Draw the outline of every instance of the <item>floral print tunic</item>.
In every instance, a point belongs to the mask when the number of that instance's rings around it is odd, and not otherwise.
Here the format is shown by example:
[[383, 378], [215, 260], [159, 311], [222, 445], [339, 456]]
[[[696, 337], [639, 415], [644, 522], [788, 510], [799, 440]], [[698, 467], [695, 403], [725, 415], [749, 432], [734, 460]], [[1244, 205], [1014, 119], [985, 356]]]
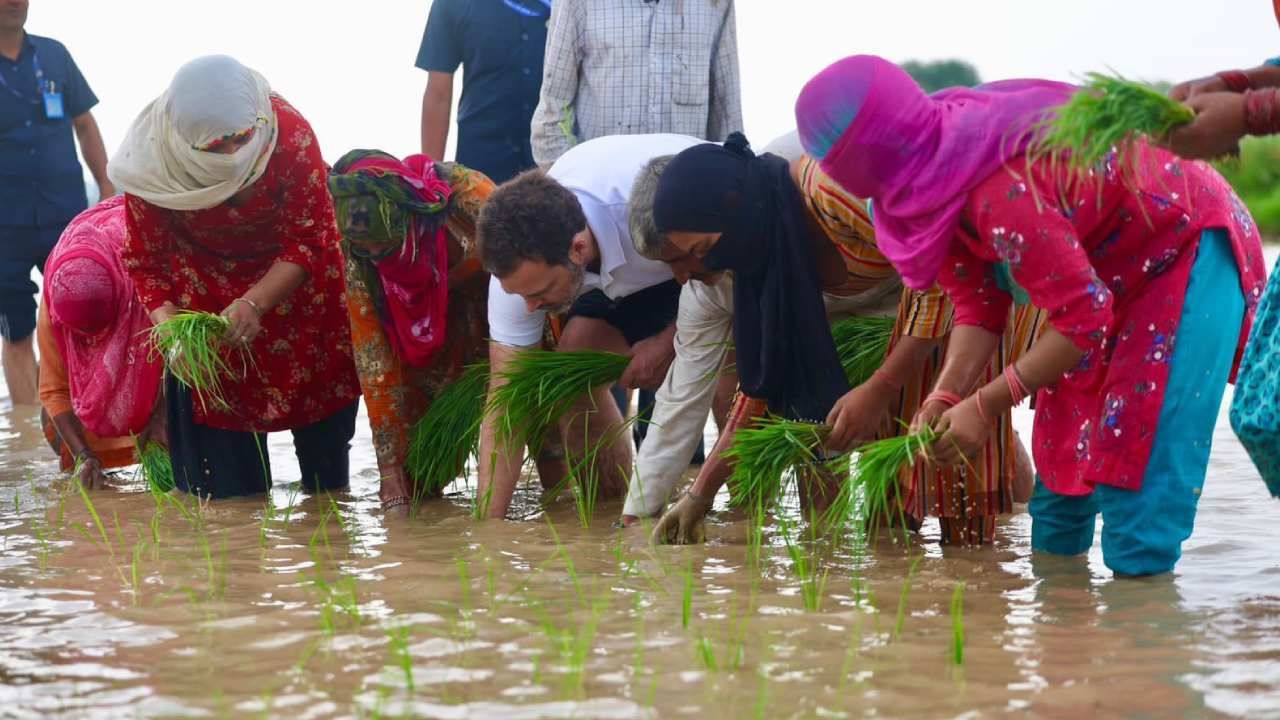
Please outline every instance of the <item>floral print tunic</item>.
[[408, 451], [410, 430], [427, 410], [432, 399], [469, 364], [488, 360], [487, 294], [490, 276], [480, 271], [475, 240], [475, 228], [480, 209], [495, 187], [485, 175], [450, 162], [438, 165], [440, 176], [448, 182], [453, 190], [445, 226], [449, 253], [450, 275], [445, 344], [428, 366], [417, 368], [406, 365], [396, 356], [362, 277], [349, 258], [346, 275], [347, 297], [356, 364], [367, 407], [379, 467], [385, 470], [403, 467]]
[[168, 301], [181, 308], [219, 313], [254, 286], [276, 262], [287, 261], [307, 269], [308, 277], [292, 294], [262, 317], [262, 330], [248, 350], [253, 362], [246, 368], [235, 352], [226, 357], [236, 373], [222, 382], [228, 408], [195, 401], [196, 422], [213, 428], [241, 431], [270, 432], [301, 427], [320, 421], [359, 398], [345, 306], [342, 258], [332, 204], [326, 185], [327, 168], [310, 125], [290, 104], [273, 94], [272, 100], [279, 126], [279, 139], [262, 177], [250, 186], [256, 192], [239, 207], [226, 203], [210, 209], [186, 212], [163, 209], [135, 196], [126, 196], [128, 236], [122, 257], [148, 312]]
[[1184, 161], [1163, 150], [1138, 144], [1121, 160], [1113, 154], [1090, 176], [1074, 182], [1061, 170], [1055, 175], [1045, 162], [1030, 164], [1022, 157], [1000, 169], [971, 192], [961, 222], [962, 229], [938, 280], [954, 301], [956, 324], [979, 326], [996, 333], [1003, 331], [1011, 301], [1006, 274], [1028, 294], [1031, 303], [1048, 311], [1047, 322], [1085, 353], [1079, 364], [1055, 384], [1036, 394], [1033, 447], [1038, 473], [1050, 491], [1068, 495], [1085, 495], [1098, 483], [1131, 490], [1141, 487], [1164, 395], [1188, 281], [1203, 229], [1222, 228], [1229, 233], [1242, 287], [1221, 292], [1244, 292], [1247, 309], [1236, 354], [1242, 350], [1265, 279], [1260, 239], [1249, 213], [1225, 181], [1205, 163]]

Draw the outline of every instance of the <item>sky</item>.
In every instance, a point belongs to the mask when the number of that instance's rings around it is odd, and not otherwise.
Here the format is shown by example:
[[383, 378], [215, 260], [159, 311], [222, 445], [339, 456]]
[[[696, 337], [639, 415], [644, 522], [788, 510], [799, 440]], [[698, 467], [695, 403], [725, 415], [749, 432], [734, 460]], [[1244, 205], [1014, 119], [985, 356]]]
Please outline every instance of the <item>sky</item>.
[[[878, 0], [736, 0], [745, 131], [758, 147], [793, 128], [792, 105], [807, 78], [840, 57], [869, 52], [894, 60], [960, 58], [974, 63], [985, 80], [1032, 76], [1072, 81], [1088, 71], [1111, 69], [1136, 79], [1177, 81], [1229, 68], [1253, 66], [1280, 50], [1280, 32], [1268, 0]], [[185, 61], [204, 54], [229, 53], [260, 72], [310, 120], [330, 163], [354, 147], [375, 147], [400, 155], [418, 151], [421, 98], [427, 75], [413, 66], [430, 4], [429, 0], [216, 0], [32, 0], [27, 30], [64, 41], [101, 101], [95, 112], [110, 154], [116, 150], [132, 118], [166, 86], [174, 71]]]

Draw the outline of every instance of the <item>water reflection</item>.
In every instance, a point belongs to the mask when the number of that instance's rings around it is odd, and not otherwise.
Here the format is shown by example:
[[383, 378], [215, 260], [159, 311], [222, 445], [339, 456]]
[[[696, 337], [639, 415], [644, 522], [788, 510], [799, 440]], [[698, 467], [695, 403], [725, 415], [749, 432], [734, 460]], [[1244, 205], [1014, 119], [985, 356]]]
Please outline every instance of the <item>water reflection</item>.
[[[774, 523], [756, 559], [749, 553], [744, 523], [731, 511], [716, 514], [702, 548], [651, 547], [642, 528], [619, 532], [607, 526], [619, 507], [602, 503], [597, 524], [585, 530], [567, 503], [539, 515], [533, 487], [517, 499], [529, 523], [474, 523], [463, 487], [415, 520], [385, 523], [378, 511], [373, 453], [364, 434], [357, 434], [352, 491], [330, 498], [301, 495], [287, 438], [268, 444], [282, 481], [268, 497], [219, 503], [203, 510], [155, 501], [127, 478], [86, 502], [57, 473], [33, 412], [0, 411], [0, 702], [12, 716], [84, 715], [346, 717], [802, 717], [982, 717], [1026, 710], [1038, 717], [1126, 717], [1280, 716], [1280, 567], [1273, 550], [1280, 538], [1272, 503], [1240, 450], [1221, 429], [1195, 535], [1175, 577], [1138, 582], [1113, 580], [1097, 557], [1043, 558], [1029, 554], [1029, 518], [1023, 513], [1006, 520], [992, 549], [942, 549], [933, 524], [908, 543], [882, 538], [870, 549], [847, 543], [800, 543], [818, 568], [806, 584]], [[952, 664], [951, 596], [964, 583], [964, 664]]]

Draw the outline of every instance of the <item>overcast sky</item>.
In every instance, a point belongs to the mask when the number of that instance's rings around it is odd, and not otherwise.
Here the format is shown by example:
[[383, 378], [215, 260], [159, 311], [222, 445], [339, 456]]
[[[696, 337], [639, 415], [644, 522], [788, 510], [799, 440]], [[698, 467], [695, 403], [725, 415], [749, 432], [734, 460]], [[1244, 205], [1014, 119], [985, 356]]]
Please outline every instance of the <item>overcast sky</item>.
[[[1069, 80], [1091, 70], [1110, 68], [1136, 78], [1176, 81], [1222, 69], [1255, 65], [1271, 54], [1280, 54], [1280, 34], [1268, 0], [878, 0], [738, 0], [737, 11], [746, 131], [758, 147], [790, 128], [793, 99], [807, 78], [833, 60], [852, 53], [876, 53], [894, 60], [960, 57], [974, 63], [984, 78], [1039, 77]], [[411, 0], [216, 0], [32, 0], [28, 30], [66, 43], [102, 103], [94, 110], [112, 154], [137, 111], [162, 90], [180, 63], [205, 53], [228, 53], [258, 70], [311, 121], [330, 162], [352, 147], [377, 147], [401, 155], [417, 151], [421, 96], [427, 75], [412, 66], [431, 2]]]

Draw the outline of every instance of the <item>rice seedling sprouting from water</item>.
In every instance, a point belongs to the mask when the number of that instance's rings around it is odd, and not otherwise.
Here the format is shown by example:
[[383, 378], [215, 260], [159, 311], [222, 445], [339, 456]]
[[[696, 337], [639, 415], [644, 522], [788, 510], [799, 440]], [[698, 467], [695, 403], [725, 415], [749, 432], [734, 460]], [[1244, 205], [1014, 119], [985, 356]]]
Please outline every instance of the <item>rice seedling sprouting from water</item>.
[[138, 462], [137, 472], [147, 483], [153, 493], [166, 493], [174, 489], [175, 483], [173, 470], [168, 450], [158, 443], [149, 440], [144, 446], [139, 439], [135, 444], [135, 456]]
[[629, 363], [631, 358], [614, 353], [595, 351], [560, 351], [526, 350], [517, 354], [499, 374], [504, 383], [495, 390], [486, 411], [495, 417], [498, 434], [506, 441], [535, 448], [540, 447], [546, 432], [577, 400], [594, 388], [611, 384], [619, 379]]
[[153, 346], [163, 359], [169, 372], [189, 389], [204, 407], [211, 402], [216, 407], [226, 407], [221, 378], [232, 374], [232, 367], [223, 354], [223, 336], [230, 324], [225, 317], [207, 312], [181, 311], [172, 317], [151, 327], [150, 336]]
[[952, 627], [952, 644], [950, 656], [954, 665], [962, 665], [964, 661], [964, 651], [965, 637], [963, 615], [963, 607], [965, 583], [961, 582], [956, 587], [953, 593], [950, 605], [950, 612]]
[[819, 570], [820, 561], [816, 556], [805, 552], [794, 537], [792, 524], [784, 517], [779, 517], [779, 530], [795, 573], [800, 582], [801, 596], [806, 610], [812, 612], [820, 611], [828, 575], [828, 569]]
[[413, 427], [405, 466], [416, 485], [415, 505], [424, 498], [439, 492], [456, 479], [468, 460], [478, 454], [479, 434], [489, 379], [488, 363], [478, 363], [466, 367], [462, 374], [447, 386], [435, 397], [427, 411]]
[[1089, 72], [1086, 84], [1041, 124], [1037, 131], [1041, 133], [1028, 154], [1033, 161], [1046, 156], [1054, 163], [1063, 162], [1074, 173], [1083, 174], [1103, 160], [1114, 149], [1121, 151], [1134, 140], [1141, 136], [1161, 138], [1177, 127], [1190, 123], [1195, 116], [1191, 109], [1148, 86], [1117, 76]]
[[869, 316], [853, 316], [839, 321], [830, 328], [841, 363], [851, 386], [855, 387], [867, 381], [883, 362], [892, 336], [895, 320], [891, 317]]

